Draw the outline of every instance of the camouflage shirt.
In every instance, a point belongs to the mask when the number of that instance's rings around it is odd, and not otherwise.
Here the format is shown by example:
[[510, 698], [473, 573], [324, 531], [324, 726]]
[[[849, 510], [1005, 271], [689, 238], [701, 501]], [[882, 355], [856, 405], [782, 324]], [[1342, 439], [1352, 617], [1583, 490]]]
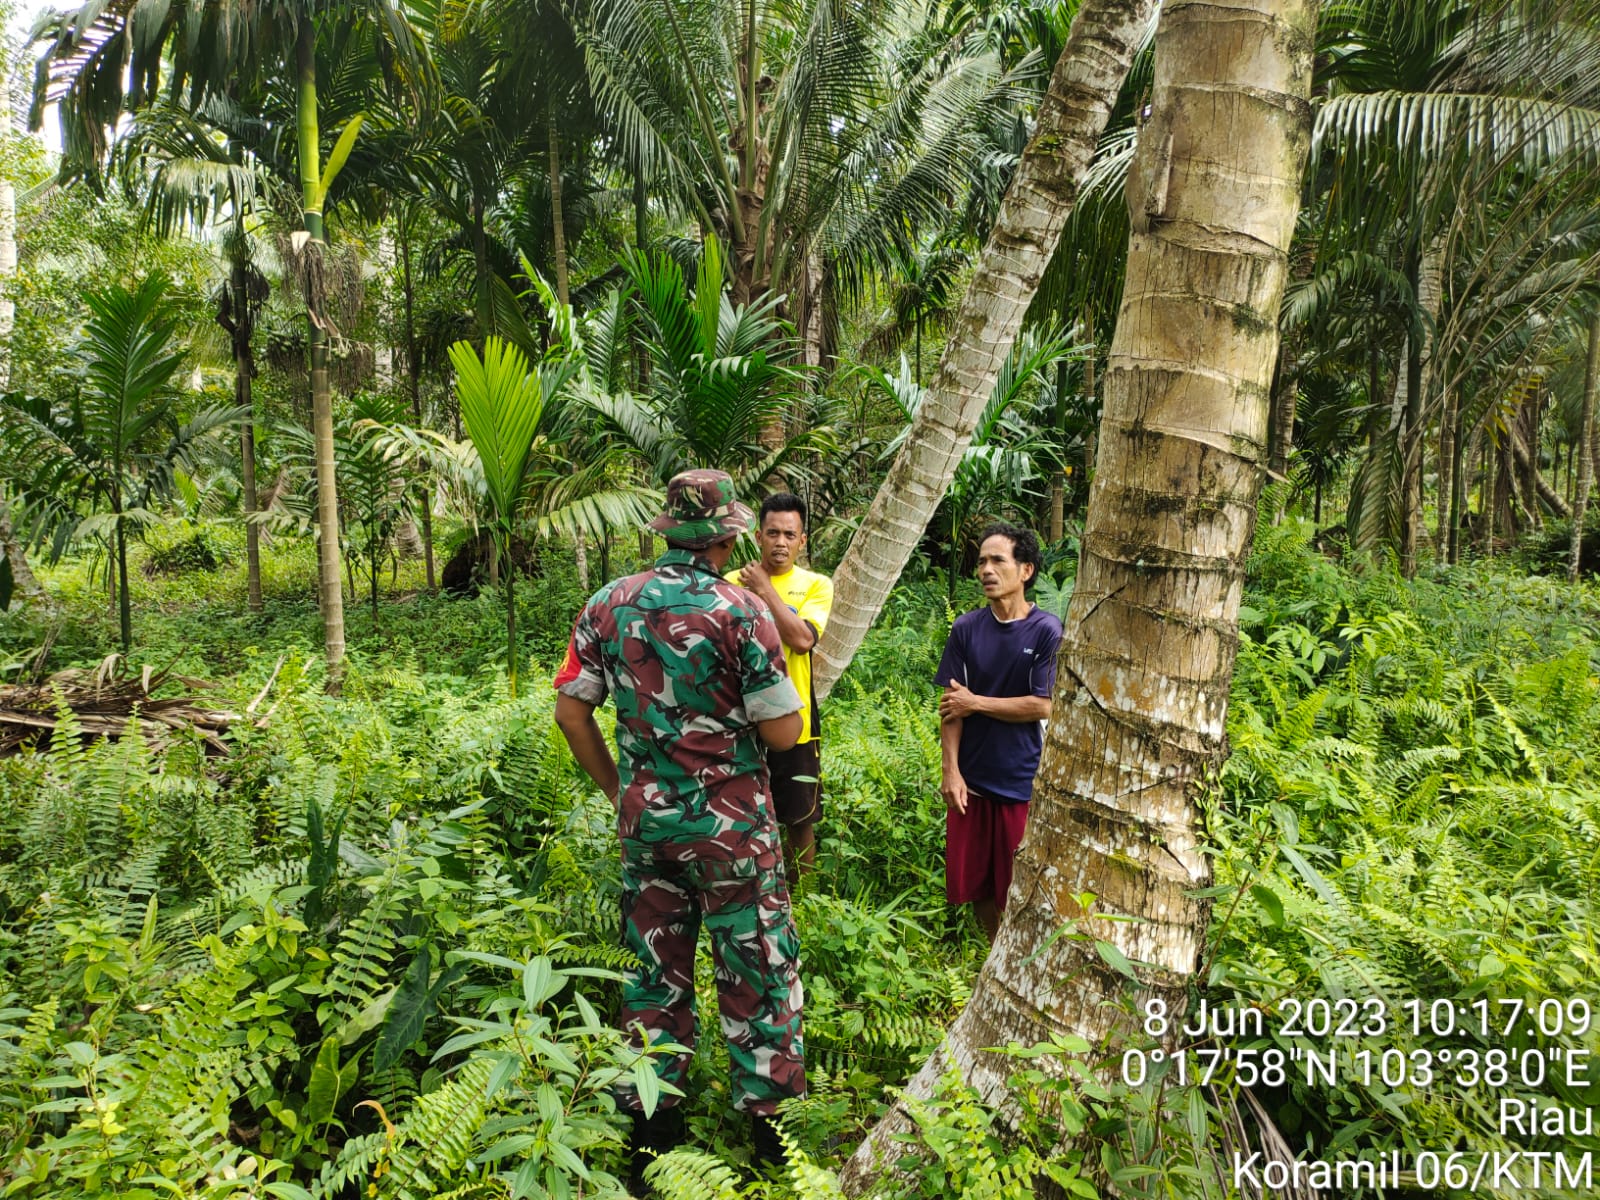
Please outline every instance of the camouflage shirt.
[[654, 569], [609, 583], [591, 598], [577, 621], [571, 644], [580, 670], [558, 690], [597, 707], [610, 695], [616, 703], [620, 780], [619, 834], [626, 842], [696, 844], [695, 857], [745, 857], [751, 836], [771, 826], [767, 765], [755, 723], [799, 711], [799, 697], [785, 674], [781, 641], [770, 613], [749, 592], [720, 578], [708, 560], [688, 550], [672, 549], [657, 560]]

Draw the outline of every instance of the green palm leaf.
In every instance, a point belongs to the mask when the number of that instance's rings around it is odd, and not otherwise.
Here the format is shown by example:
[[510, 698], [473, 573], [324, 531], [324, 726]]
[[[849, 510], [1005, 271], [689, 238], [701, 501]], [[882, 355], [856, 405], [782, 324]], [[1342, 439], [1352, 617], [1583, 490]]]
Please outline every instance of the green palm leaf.
[[493, 336], [486, 340], [482, 359], [467, 341], [456, 342], [448, 352], [455, 371], [463, 424], [481, 460], [485, 488], [498, 525], [509, 530], [543, 408], [543, 393], [538, 375], [529, 371], [528, 360], [520, 350]]

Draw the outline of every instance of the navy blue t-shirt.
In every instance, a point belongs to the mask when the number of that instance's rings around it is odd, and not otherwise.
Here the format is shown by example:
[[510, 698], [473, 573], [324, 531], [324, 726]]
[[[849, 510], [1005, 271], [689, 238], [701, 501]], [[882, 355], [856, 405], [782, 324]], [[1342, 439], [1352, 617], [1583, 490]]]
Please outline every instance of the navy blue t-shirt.
[[[935, 677], [940, 688], [956, 680], [978, 695], [994, 697], [1052, 696], [1062, 624], [1055, 616], [1037, 605], [1025, 616], [1009, 623], [1000, 621], [989, 606], [959, 616], [950, 633]], [[964, 717], [957, 765], [970, 788], [1002, 802], [1028, 802], [1042, 747], [1041, 722], [1006, 722], [979, 713]]]

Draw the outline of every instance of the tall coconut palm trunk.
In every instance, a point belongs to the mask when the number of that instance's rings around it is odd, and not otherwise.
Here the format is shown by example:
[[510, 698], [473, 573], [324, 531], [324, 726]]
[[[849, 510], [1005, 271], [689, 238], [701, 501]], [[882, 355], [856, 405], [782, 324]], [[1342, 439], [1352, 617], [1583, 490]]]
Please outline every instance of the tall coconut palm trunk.
[[1569, 578], [1575, 582], [1579, 577], [1584, 528], [1594, 471], [1595, 413], [1597, 391], [1600, 387], [1600, 313], [1590, 319], [1589, 342], [1577, 451], [1578, 459], [1576, 492], [1573, 507], [1572, 530], [1568, 569]]
[[1083, 0], [1039, 111], [1035, 133], [1023, 155], [957, 315], [933, 385], [835, 576], [835, 601], [826, 633], [818, 650], [814, 685], [824, 697], [853, 657], [948, 488], [1045, 269], [1053, 255], [1120, 88], [1157, 5], [1155, 0]]
[[330, 689], [337, 691], [345, 645], [332, 405], [325, 321], [322, 309], [321, 259], [324, 248], [323, 208], [314, 25], [309, 15], [303, 15], [296, 40], [298, 145], [304, 228], [310, 239], [306, 249], [306, 293], [317, 490], [317, 513], [319, 564], [319, 594]]
[[[1194, 892], [1210, 881], [1193, 793], [1225, 756], [1224, 722], [1237, 643], [1237, 613], [1262, 477], [1279, 311], [1310, 128], [1309, 98], [1316, 0], [1169, 0], [1162, 9], [1152, 106], [1127, 185], [1132, 224], [1125, 293], [1102, 384], [1104, 407], [1081, 562], [1060, 655], [1049, 731], [1004, 922], [967, 1006], [909, 1091], [924, 1097], [953, 1064], [990, 1104], [1011, 1111], [1017, 1102], [1005, 1085], [1016, 1061], [985, 1048], [1044, 1042], [1066, 1030], [1097, 1042], [1122, 1016], [1114, 1003], [1128, 984], [1087, 942], [1056, 936], [1071, 921], [1134, 961], [1142, 999], [1161, 998], [1178, 1014], [1199, 955], [1208, 911]], [[854, 1192], [903, 1149], [888, 1139], [906, 1123], [896, 1108], [859, 1150], [847, 1169]], [[1087, 921], [1076, 897], [1093, 893], [1095, 910], [1131, 921]]]

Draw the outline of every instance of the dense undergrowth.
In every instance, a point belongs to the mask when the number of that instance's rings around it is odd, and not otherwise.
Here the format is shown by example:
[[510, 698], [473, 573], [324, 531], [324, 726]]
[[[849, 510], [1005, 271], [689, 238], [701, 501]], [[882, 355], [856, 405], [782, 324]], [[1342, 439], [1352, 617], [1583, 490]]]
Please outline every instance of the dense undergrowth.
[[[410, 563], [376, 616], [350, 607], [352, 662], [341, 699], [322, 695], [309, 558], [269, 554], [267, 615], [245, 619], [236, 567], [138, 579], [140, 658], [219, 681], [218, 703], [242, 709], [278, 670], [260, 721], [239, 724], [228, 759], [207, 759], [200, 743], [146, 732], [111, 744], [58, 736], [47, 749], [0, 761], [0, 1184], [9, 1195], [615, 1196], [623, 1137], [606, 1092], [609, 1080], [645, 1069], [613, 1029], [618, 874], [605, 802], [582, 779], [550, 722], [551, 694], [537, 680], [513, 701], [500, 683], [498, 601], [422, 597]], [[1408, 584], [1383, 571], [1359, 576], [1315, 557], [1292, 526], [1264, 532], [1252, 567], [1230, 731], [1235, 751], [1210, 806], [1217, 886], [1205, 982], [1211, 1004], [1254, 1003], [1273, 1015], [1267, 1035], [1234, 1046], [1292, 1045], [1280, 1028], [1292, 1000], [1381, 997], [1395, 1021], [1340, 1052], [1597, 1046], [1593, 1028], [1475, 1039], [1402, 1027], [1405, 1000], [1527, 1001], [1597, 995], [1600, 796], [1599, 596], [1592, 589], [1471, 569]], [[817, 873], [797, 888], [814, 1095], [785, 1118], [803, 1165], [772, 1194], [828, 1195], [828, 1176], [963, 1002], [982, 953], [975, 932], [944, 907], [932, 672], [949, 618], [941, 583], [903, 586], [827, 709], [826, 823]], [[1039, 1096], [1021, 1139], [999, 1139], [983, 1111], [954, 1085], [918, 1119], [935, 1159], [897, 1185], [913, 1195], [1028, 1195], [1062, 1128], [1084, 1128], [1122, 1194], [1227, 1195], [1212, 1149], [1241, 1134], [1229, 1070], [1210, 1088], [1167, 1088], [1163, 1108], [1090, 1082], [1066, 1095], [1019, 1056], [1018, 1086]], [[1505, 1095], [1594, 1104], [1560, 1083], [1361, 1082], [1351, 1062], [1334, 1084], [1258, 1086], [1252, 1096], [1293, 1147], [1325, 1157], [1411, 1148], [1593, 1148], [1593, 1139], [1512, 1139], [1500, 1134], [1496, 1104]], [[664, 1195], [732, 1195], [747, 1148], [729, 1103], [714, 1025], [693, 1066], [688, 1101], [695, 1153], [662, 1164]], [[46, 620], [9, 620], [0, 644], [14, 667], [49, 640], [51, 666], [98, 660], [114, 632], [84, 569], [68, 567], [53, 581], [65, 608]], [[569, 572], [555, 567], [522, 595], [534, 664], [554, 663], [581, 595]], [[705, 954], [698, 973], [702, 1013], [715, 1010]]]

